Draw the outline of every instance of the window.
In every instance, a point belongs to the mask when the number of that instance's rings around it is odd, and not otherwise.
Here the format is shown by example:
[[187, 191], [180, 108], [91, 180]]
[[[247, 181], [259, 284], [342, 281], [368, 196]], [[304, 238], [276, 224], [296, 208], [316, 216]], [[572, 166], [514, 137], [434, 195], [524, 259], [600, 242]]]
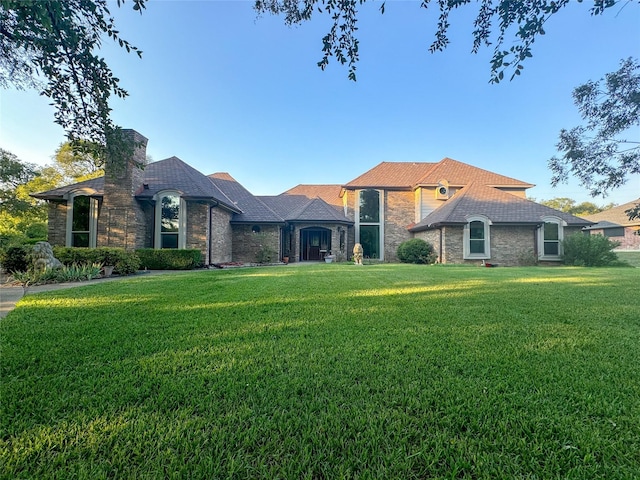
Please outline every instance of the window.
[[356, 241], [362, 245], [363, 249], [363, 253], [366, 258], [373, 258], [383, 260], [383, 230], [382, 226], [384, 222], [383, 217], [383, 196], [381, 191], [371, 189], [367, 190], [362, 190], [358, 192], [358, 200], [356, 206], [356, 218], [357, 220]]
[[184, 233], [185, 230], [184, 223], [186, 216], [186, 205], [177, 192], [166, 192], [157, 195], [156, 204], [156, 221], [155, 244], [156, 248], [165, 249], [172, 249], [185, 248]]
[[607, 228], [603, 229], [604, 236], [609, 237], [623, 237], [625, 236], [624, 227], [615, 227], [611, 228]]
[[490, 259], [490, 229], [491, 221], [487, 218], [483, 216], [473, 216], [468, 219], [469, 221], [464, 228], [464, 259]]
[[68, 205], [67, 226], [66, 245], [70, 247], [75, 247], [96, 248], [97, 217], [98, 203], [96, 199], [91, 197], [83, 193], [71, 194], [67, 204]]
[[565, 226], [564, 222], [559, 218], [553, 217], [544, 218], [544, 224], [541, 226], [539, 236], [539, 257], [543, 260], [560, 260], [562, 253], [563, 227]]

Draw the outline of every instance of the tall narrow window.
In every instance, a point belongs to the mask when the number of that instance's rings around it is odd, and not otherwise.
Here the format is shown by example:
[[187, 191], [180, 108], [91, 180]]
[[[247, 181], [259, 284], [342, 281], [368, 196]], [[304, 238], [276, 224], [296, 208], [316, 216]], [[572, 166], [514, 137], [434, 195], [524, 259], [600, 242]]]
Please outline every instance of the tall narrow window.
[[382, 196], [381, 191], [370, 189], [359, 191], [356, 216], [357, 214], [357, 230], [358, 242], [362, 245], [365, 258], [383, 259], [383, 231]]
[[468, 218], [469, 222], [464, 226], [464, 258], [469, 259], [490, 259], [490, 229], [491, 221], [486, 217], [479, 215]]
[[91, 220], [90, 197], [83, 195], [81, 196], [73, 197], [72, 219], [71, 246], [76, 247], [90, 247], [90, 230]]
[[165, 249], [175, 249], [179, 248], [180, 218], [180, 198], [176, 195], [162, 195], [161, 200], [160, 237], [160, 248]]
[[543, 260], [560, 260], [562, 255], [563, 226], [566, 226], [562, 219], [554, 217], [543, 218], [544, 222], [539, 231], [539, 258]]
[[79, 194], [71, 193], [67, 201], [68, 208], [66, 230], [66, 246], [71, 247], [85, 247], [95, 248], [97, 238], [96, 234], [97, 230], [98, 200], [88, 195], [84, 192]]

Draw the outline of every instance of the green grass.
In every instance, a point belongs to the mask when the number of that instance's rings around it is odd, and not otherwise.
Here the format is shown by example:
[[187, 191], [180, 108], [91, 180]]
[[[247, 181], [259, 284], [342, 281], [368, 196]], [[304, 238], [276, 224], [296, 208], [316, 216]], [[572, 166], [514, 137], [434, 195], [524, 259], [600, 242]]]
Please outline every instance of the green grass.
[[640, 267], [640, 251], [617, 251], [615, 252], [619, 259], [635, 267]]
[[0, 474], [3, 478], [314, 478], [640, 479], [640, 276], [637, 269], [505, 268], [333, 264], [212, 271], [145, 277], [28, 296], [0, 323], [1, 349]]

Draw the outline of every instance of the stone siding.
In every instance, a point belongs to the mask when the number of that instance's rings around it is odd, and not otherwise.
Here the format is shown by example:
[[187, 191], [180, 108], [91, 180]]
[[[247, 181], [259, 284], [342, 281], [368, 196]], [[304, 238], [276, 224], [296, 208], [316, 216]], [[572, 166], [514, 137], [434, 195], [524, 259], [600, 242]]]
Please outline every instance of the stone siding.
[[187, 201], [186, 210], [187, 214], [186, 223], [186, 237], [185, 245], [186, 249], [195, 249], [200, 250], [204, 263], [209, 265], [209, 260], [208, 256], [209, 252], [208, 244], [209, 230], [209, 208], [208, 204], [201, 202], [191, 202]]
[[412, 237], [411, 233], [407, 230], [407, 226], [413, 222], [415, 215], [414, 193], [410, 191], [384, 191], [384, 262], [398, 262], [397, 249], [399, 245]]
[[103, 204], [98, 219], [97, 246], [119, 247], [130, 249], [144, 248], [145, 244], [146, 229], [145, 222], [145, 216], [142, 206], [135, 198], [135, 193], [143, 184], [143, 171], [138, 165], [146, 165], [146, 149], [147, 139], [133, 130], [123, 130], [124, 135], [136, 142], [132, 159], [124, 165], [106, 165], [105, 170]]
[[66, 229], [67, 207], [67, 202], [60, 202], [48, 201], [48, 242], [53, 246], [66, 246]]
[[436, 262], [439, 263], [443, 263], [443, 261], [440, 257], [441, 252], [440, 237], [440, 229], [433, 229], [431, 230], [421, 231], [416, 233], [413, 237], [421, 239], [432, 245], [437, 256], [438, 256]]
[[268, 225], [260, 224], [260, 233], [253, 233], [251, 224], [232, 225], [232, 242], [233, 246], [232, 259], [234, 262], [255, 263], [259, 251], [263, 248], [269, 248], [275, 252], [273, 260], [275, 262], [279, 261], [278, 254], [280, 247], [280, 226], [276, 225]]
[[210, 255], [209, 264], [231, 262], [233, 258], [233, 230], [230, 221], [233, 214], [220, 208], [212, 208], [210, 220], [211, 221], [210, 230]]

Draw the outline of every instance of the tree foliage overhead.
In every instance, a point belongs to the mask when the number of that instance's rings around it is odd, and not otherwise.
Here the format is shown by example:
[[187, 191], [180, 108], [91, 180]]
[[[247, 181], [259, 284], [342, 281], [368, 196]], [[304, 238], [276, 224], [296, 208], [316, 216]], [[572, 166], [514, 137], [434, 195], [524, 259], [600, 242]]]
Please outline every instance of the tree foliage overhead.
[[599, 206], [592, 202], [584, 202], [577, 204], [575, 200], [565, 197], [558, 197], [547, 200], [542, 200], [538, 203], [558, 210], [575, 215], [589, 215], [613, 208], [615, 204], [611, 203]]
[[[69, 140], [87, 140], [103, 146], [118, 129], [110, 120], [109, 98], [112, 94], [123, 98], [128, 94], [121, 86], [104, 59], [97, 54], [104, 38], [112, 39], [128, 52], [134, 51], [140, 57], [142, 52], [121, 37], [109, 10], [109, 4], [120, 6], [126, 0], [119, 0], [115, 3], [104, 0], [0, 0], [0, 87], [34, 88], [50, 99], [55, 109], [55, 120], [67, 133]], [[133, 0], [133, 9], [142, 12], [147, 0]]]
[[[439, 8], [438, 26], [429, 49], [432, 53], [446, 49], [450, 41], [448, 36], [450, 15], [454, 10], [466, 7], [477, 9], [477, 14], [474, 23], [472, 52], [477, 53], [483, 47], [493, 46], [493, 56], [491, 62], [491, 83], [499, 83], [507, 74], [512, 79], [521, 73], [524, 61], [533, 55], [532, 47], [537, 37], [545, 34], [545, 25], [550, 18], [569, 4], [572, 0], [542, 0], [520, 1], [492, 0], [423, 0], [418, 4], [422, 9]], [[287, 25], [298, 24], [310, 20], [314, 13], [331, 16], [332, 24], [330, 31], [323, 37], [322, 58], [317, 65], [324, 70], [332, 57], [342, 64], [348, 64], [350, 79], [356, 80], [356, 65], [359, 59], [357, 32], [358, 28], [358, 7], [368, 0], [255, 0], [255, 10], [259, 13], [269, 13], [283, 16]], [[591, 0], [590, 14], [599, 15], [623, 0]], [[384, 13], [387, 2], [381, 2], [380, 11]]]
[[578, 178], [581, 184], [590, 190], [592, 195], [602, 195], [624, 184], [630, 175], [640, 174], [640, 64], [637, 60], [630, 58], [621, 62], [620, 68], [597, 81], [590, 81], [574, 89], [573, 94], [574, 102], [578, 108], [585, 123], [569, 130], [561, 129], [557, 150], [563, 153], [561, 157], [554, 156], [548, 163], [553, 173], [552, 185], [566, 182], [570, 174]]

